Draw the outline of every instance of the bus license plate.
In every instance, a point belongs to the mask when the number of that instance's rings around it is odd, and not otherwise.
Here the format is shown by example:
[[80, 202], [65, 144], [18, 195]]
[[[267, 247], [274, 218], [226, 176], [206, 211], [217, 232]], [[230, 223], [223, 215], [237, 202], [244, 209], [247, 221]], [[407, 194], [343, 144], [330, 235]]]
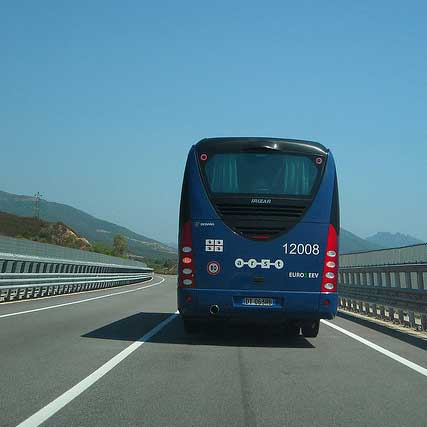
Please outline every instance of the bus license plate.
[[243, 300], [243, 304], [246, 305], [265, 306], [272, 306], [273, 304], [273, 299], [271, 298], [263, 298], [245, 297]]

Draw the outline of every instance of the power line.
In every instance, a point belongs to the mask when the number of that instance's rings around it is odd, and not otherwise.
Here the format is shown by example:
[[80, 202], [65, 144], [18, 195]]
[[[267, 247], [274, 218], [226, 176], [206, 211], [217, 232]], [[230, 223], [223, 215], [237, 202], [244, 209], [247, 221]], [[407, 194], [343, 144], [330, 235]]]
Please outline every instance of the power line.
[[35, 197], [34, 214], [34, 218], [38, 220], [40, 220], [40, 201], [42, 197], [42, 195], [38, 192], [33, 196]]

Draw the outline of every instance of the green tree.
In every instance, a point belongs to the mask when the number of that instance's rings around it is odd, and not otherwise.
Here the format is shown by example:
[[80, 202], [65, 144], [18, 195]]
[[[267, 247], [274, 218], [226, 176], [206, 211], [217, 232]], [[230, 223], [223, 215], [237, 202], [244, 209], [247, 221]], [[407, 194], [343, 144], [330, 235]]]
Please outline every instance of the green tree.
[[117, 234], [114, 238], [113, 246], [114, 248], [114, 254], [117, 256], [124, 256], [127, 250], [128, 246], [126, 238], [121, 234]]
[[90, 250], [93, 252], [99, 253], [107, 255], [114, 255], [113, 251], [115, 251], [113, 249], [104, 244], [100, 242], [94, 242]]

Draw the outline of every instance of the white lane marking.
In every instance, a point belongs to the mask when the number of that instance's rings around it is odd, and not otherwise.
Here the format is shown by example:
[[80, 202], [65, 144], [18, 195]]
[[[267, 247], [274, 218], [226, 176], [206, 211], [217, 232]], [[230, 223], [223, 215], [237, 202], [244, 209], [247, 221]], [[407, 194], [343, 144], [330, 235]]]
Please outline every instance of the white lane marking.
[[44, 407], [22, 422], [16, 427], [37, 427], [77, 397], [111, 370], [156, 334], [174, 319], [177, 317], [177, 312], [175, 312], [155, 327], [142, 337], [130, 345], [74, 386]]
[[82, 300], [65, 303], [34, 309], [22, 311], [11, 313], [0, 315], [0, 318], [10, 317], [30, 313], [47, 310], [66, 306], [71, 305], [92, 301], [105, 298], [111, 297], [141, 290], [156, 286], [164, 282], [166, 278], [161, 278], [163, 279], [159, 282], [134, 289], [127, 290], [108, 294], [95, 297], [89, 298]]
[[400, 356], [374, 343], [351, 332], [341, 327], [322, 319], [321, 322], [358, 341], [375, 350], [396, 361], [421, 374], [427, 377], [427, 369]]

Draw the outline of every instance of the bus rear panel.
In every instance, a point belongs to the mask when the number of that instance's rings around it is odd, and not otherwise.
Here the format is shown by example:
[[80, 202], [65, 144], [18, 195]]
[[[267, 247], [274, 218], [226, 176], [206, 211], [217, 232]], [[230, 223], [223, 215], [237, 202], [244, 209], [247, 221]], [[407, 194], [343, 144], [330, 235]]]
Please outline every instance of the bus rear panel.
[[315, 142], [270, 138], [213, 138], [202, 140], [190, 149], [185, 170], [181, 198], [179, 235], [178, 309], [188, 330], [204, 320], [225, 319], [238, 319], [248, 321], [287, 322], [302, 328], [305, 336], [316, 336], [320, 318], [334, 318], [337, 308], [337, 285], [339, 214], [337, 181], [334, 161], [331, 152], [323, 146]]

